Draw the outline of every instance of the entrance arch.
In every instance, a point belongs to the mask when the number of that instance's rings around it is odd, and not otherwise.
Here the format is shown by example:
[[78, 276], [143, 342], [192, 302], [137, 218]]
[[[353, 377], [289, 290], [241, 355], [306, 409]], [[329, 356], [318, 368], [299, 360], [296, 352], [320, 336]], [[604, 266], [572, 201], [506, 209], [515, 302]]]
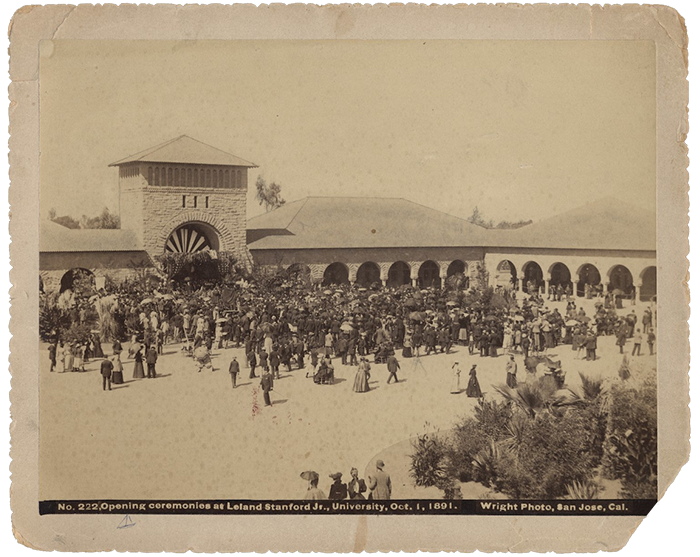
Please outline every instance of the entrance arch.
[[336, 262], [329, 265], [324, 271], [323, 284], [324, 286], [331, 285], [337, 285], [346, 284], [349, 282], [349, 278], [348, 268], [342, 263]]
[[497, 265], [495, 280], [496, 285], [505, 286], [503, 287], [509, 286], [515, 288], [517, 287], [517, 270], [514, 264], [509, 260], [503, 260]]
[[93, 272], [84, 268], [74, 268], [67, 271], [62, 277], [60, 283], [60, 288], [59, 293], [62, 293], [67, 290], [71, 290], [76, 294], [85, 294], [90, 295], [95, 288], [96, 284], [95, 276]]
[[570, 271], [566, 265], [560, 262], [557, 262], [552, 265], [549, 270], [550, 276], [550, 284], [553, 286], [560, 286], [564, 289], [568, 288], [571, 284], [571, 275]]
[[532, 260], [524, 265], [523, 269], [525, 284], [532, 283], [537, 291], [543, 286], [544, 282], [543, 277], [543, 272], [541, 266]]
[[640, 277], [642, 282], [640, 288], [640, 301], [650, 301], [653, 297], [657, 295], [657, 271], [656, 266], [650, 266], [643, 270]]
[[165, 251], [175, 253], [195, 253], [209, 249], [215, 251], [219, 251], [219, 240], [217, 232], [212, 226], [205, 223], [197, 222], [189, 222], [178, 227], [171, 233], [166, 241]]
[[298, 278], [302, 280], [308, 284], [311, 282], [311, 270], [309, 266], [302, 263], [296, 263], [291, 265], [286, 269], [286, 273], [289, 278]]
[[418, 272], [418, 282], [420, 288], [435, 287], [440, 287], [440, 274], [439, 267], [435, 261], [428, 260], [421, 265]]
[[579, 268], [577, 274], [579, 279], [577, 283], [576, 294], [579, 298], [585, 296], [585, 285], [596, 286], [600, 284], [601, 278], [599, 271], [594, 265], [586, 263]]
[[447, 268], [446, 277], [446, 286], [456, 289], [467, 289], [469, 286], [469, 279], [466, 275], [466, 266], [463, 260], [453, 260]]
[[387, 286], [392, 287], [397, 287], [410, 284], [411, 282], [411, 275], [410, 266], [406, 263], [402, 261], [397, 261], [391, 265], [388, 271], [388, 275]]
[[365, 262], [357, 269], [356, 282], [359, 286], [368, 287], [373, 284], [381, 282], [380, 269], [376, 263], [372, 262]]
[[633, 277], [628, 268], [623, 265], [617, 265], [612, 267], [608, 273], [610, 281], [609, 288], [610, 291], [619, 290], [623, 292], [625, 296], [630, 296], [634, 294], [634, 284]]

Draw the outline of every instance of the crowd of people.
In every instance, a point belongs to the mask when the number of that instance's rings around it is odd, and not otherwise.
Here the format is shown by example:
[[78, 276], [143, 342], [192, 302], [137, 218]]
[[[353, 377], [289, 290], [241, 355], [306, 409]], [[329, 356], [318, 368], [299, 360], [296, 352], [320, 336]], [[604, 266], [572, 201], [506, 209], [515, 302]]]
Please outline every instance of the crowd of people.
[[[398, 382], [398, 352], [404, 358], [428, 356], [439, 353], [449, 354], [456, 344], [467, 348], [468, 352], [485, 358], [518, 353], [525, 356], [544, 354], [561, 344], [570, 345], [579, 357], [585, 349], [585, 360], [596, 360], [597, 338], [601, 335], [615, 335], [621, 351], [630, 338], [634, 343], [633, 356], [638, 355], [644, 339], [653, 355], [655, 339], [651, 309], [647, 307], [641, 319], [646, 340], [638, 327], [635, 310], [620, 313], [615, 296], [606, 296], [595, 303], [595, 313], [589, 317], [569, 292], [564, 292], [567, 303], [565, 313], [550, 308], [537, 289], [521, 297], [515, 291], [498, 287], [493, 289], [478, 285], [468, 290], [402, 287], [360, 288], [348, 285], [310, 287], [302, 279], [291, 277], [272, 285], [243, 281], [231, 285], [215, 284], [195, 290], [162, 282], [147, 289], [127, 283], [92, 296], [111, 303], [109, 317], [117, 323], [116, 330], [129, 337], [128, 356], [134, 360], [133, 378], [144, 378], [143, 361], [147, 362], [148, 377], [156, 377], [155, 364], [165, 345], [182, 342], [182, 353], [192, 357], [198, 370], [212, 367], [211, 352], [216, 349], [243, 348], [243, 365], [248, 368], [251, 380], [269, 372], [268, 384], [285, 372], [310, 367], [305, 375], [319, 385], [335, 384], [335, 365], [358, 367], [352, 390], [359, 393], [368, 392], [371, 364], [387, 365], [388, 381]], [[84, 369], [84, 361], [104, 358], [97, 330], [92, 330], [85, 338], [66, 341], [58, 330], [49, 348], [51, 370], [70, 371]], [[121, 338], [114, 338], [110, 360], [117, 375], [123, 373]], [[234, 389], [242, 363], [229, 364]], [[75, 319], [87, 319], [82, 310]]]

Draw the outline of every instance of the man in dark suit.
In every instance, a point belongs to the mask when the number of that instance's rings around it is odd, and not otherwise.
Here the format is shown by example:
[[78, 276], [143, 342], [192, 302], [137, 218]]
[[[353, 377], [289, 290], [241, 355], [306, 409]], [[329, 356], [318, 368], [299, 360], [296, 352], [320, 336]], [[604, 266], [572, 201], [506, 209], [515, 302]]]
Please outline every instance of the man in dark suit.
[[111, 391], [111, 378], [112, 372], [114, 367], [112, 362], [106, 357], [101, 364], [101, 374], [103, 378], [103, 392], [107, 388]]
[[232, 385], [235, 390], [236, 387], [238, 373], [240, 372], [240, 366], [235, 355], [230, 363], [229, 371], [232, 381]]
[[147, 378], [156, 378], [156, 367], [155, 367], [158, 357], [157, 351], [155, 346], [151, 345], [148, 350], [146, 355], [147, 371]]
[[273, 379], [268, 369], [263, 374], [261, 380], [261, 387], [262, 387], [265, 404], [265, 406], [272, 406], [269, 392], [273, 389]]
[[400, 367], [399, 363], [397, 359], [394, 355], [389, 355], [387, 358], [387, 368], [389, 372], [389, 377], [386, 384], [390, 384], [392, 377], [397, 384], [399, 382], [396, 373]]

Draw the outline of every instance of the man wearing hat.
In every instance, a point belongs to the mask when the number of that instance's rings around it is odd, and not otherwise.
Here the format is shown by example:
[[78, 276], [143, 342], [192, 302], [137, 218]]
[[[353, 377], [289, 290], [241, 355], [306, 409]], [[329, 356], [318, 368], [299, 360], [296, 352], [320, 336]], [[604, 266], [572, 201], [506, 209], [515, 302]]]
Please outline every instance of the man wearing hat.
[[232, 381], [232, 385], [234, 389], [236, 388], [237, 380], [238, 373], [240, 372], [240, 366], [235, 355], [232, 360], [230, 363], [229, 371]]
[[381, 459], [376, 461], [376, 472], [368, 477], [370, 492], [369, 499], [376, 500], [389, 500], [391, 497], [391, 480], [389, 474], [383, 471], [384, 463]]
[[396, 357], [391, 353], [387, 358], [387, 367], [389, 374], [388, 381], [387, 379], [387, 384], [389, 384], [393, 378], [396, 383], [400, 382], [399, 381], [396, 374], [400, 367], [399, 363]]
[[342, 474], [343, 473], [337, 472], [329, 475], [334, 481], [331, 485], [328, 498], [330, 500], [342, 500], [347, 498], [347, 485], [341, 482]]

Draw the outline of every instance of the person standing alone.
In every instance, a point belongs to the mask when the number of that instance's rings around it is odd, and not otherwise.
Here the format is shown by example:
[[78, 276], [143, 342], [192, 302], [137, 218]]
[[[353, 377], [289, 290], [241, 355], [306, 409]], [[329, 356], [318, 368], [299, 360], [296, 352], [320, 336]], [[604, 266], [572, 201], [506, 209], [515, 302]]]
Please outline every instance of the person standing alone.
[[103, 391], [107, 389], [111, 391], [111, 377], [114, 367], [112, 362], [106, 357], [101, 364], [101, 373], [103, 380]]
[[232, 385], [234, 389], [236, 388], [237, 378], [238, 374], [240, 370], [240, 366], [235, 355], [230, 363], [229, 370], [230, 376], [231, 374]]
[[148, 350], [146, 355], [147, 371], [147, 378], [156, 378], [156, 364], [158, 357], [157, 350], [155, 346], [151, 345]]

